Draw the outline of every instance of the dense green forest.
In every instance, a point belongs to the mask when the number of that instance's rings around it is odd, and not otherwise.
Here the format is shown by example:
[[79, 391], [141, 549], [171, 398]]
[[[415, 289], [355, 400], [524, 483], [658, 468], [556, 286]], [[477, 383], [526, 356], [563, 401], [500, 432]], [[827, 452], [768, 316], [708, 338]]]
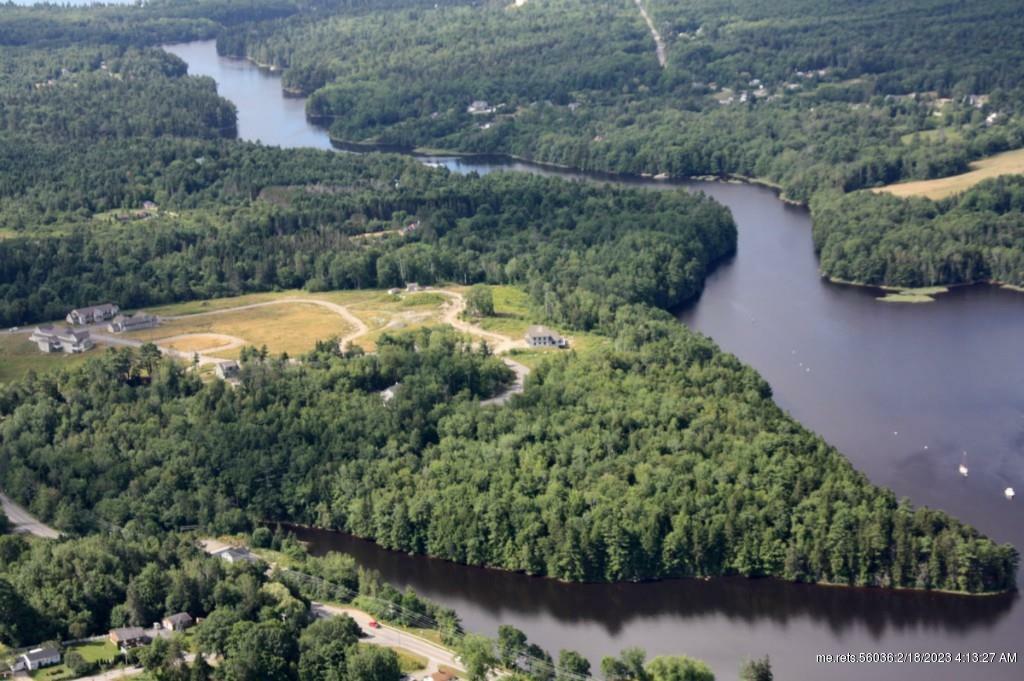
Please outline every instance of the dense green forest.
[[[622, 308], [616, 316], [615, 352], [549, 361], [531, 376], [525, 394], [503, 410], [479, 406], [507, 377], [507, 369], [484, 351], [470, 350], [452, 333], [439, 330], [383, 340], [379, 354], [343, 353], [326, 341], [300, 367], [280, 361], [247, 361], [238, 391], [218, 381], [208, 385], [151, 352], [112, 351], [73, 373], [30, 378], [0, 391], [0, 484], [45, 518], [72, 532], [132, 521], [151, 531], [196, 523], [224, 532], [243, 529], [256, 519], [283, 519], [346, 530], [392, 548], [574, 580], [618, 580], [718, 574], [773, 575], [795, 580], [982, 591], [1012, 588], [1018, 555], [1010, 546], [997, 546], [943, 513], [912, 508], [872, 485], [835, 451], [781, 413], [762, 379], [708, 342], [643, 308]], [[403, 386], [386, 405], [377, 392], [397, 381]]]
[[[457, 176], [396, 157], [358, 157], [325, 152], [269, 149], [246, 143], [95, 144], [79, 156], [47, 144], [8, 147], [6, 152], [24, 160], [4, 166], [13, 169], [5, 217], [15, 229], [34, 222], [56, 221], [66, 233], [0, 241], [0, 325], [62, 317], [67, 308], [112, 298], [127, 307], [301, 286], [311, 290], [403, 286], [405, 281], [526, 284], [549, 316], [585, 329], [598, 326], [617, 306], [640, 302], [672, 309], [698, 295], [709, 267], [735, 250], [735, 227], [727, 211], [710, 200], [680, 192], [646, 192], [614, 190], [525, 175]], [[179, 213], [119, 224], [83, 217], [94, 211], [141, 204], [147, 198]], [[416, 218], [422, 222], [414, 234], [362, 240], [351, 237]], [[51, 162], [64, 156], [56, 174]]]
[[[284, 21], [242, 24], [218, 34], [219, 51], [281, 67], [287, 89], [310, 94], [307, 113], [340, 140], [508, 154], [590, 170], [686, 176], [705, 175], [757, 177], [777, 184], [788, 197], [805, 202], [822, 189], [848, 191], [909, 179], [927, 179], [966, 171], [969, 160], [1024, 145], [1024, 52], [1024, 30], [1016, 1], [994, 0], [966, 4], [935, 0], [898, 3], [848, 1], [824, 4], [800, 0], [773, 3], [655, 0], [647, 4], [668, 47], [668, 65], [662, 70], [654, 56], [654, 43], [632, 1], [554, 0], [511, 8], [500, 2], [464, 7], [404, 8], [367, 15], [336, 14], [327, 19], [298, 14]], [[945, 230], [899, 225], [913, 249], [956, 250], [957, 242]], [[840, 230], [814, 213], [831, 254], [851, 247]], [[938, 280], [923, 269], [909, 273], [910, 278], [934, 283], [968, 281], [953, 266]], [[969, 236], [986, 253], [1000, 249], [1002, 238], [977, 228]], [[859, 268], [833, 257], [822, 259], [823, 272], [836, 277]], [[892, 222], [903, 213], [868, 195], [861, 202], [879, 201]], [[1008, 281], [1024, 284], [1024, 272], [1018, 267], [1008, 272]], [[902, 283], [879, 276], [855, 278], [866, 283]], [[489, 103], [482, 113], [467, 109], [477, 99]], [[1002, 262], [985, 260], [983, 268], [1002, 271]], [[889, 257], [882, 252], [869, 253], [875, 262]]]
[[[236, 136], [236, 111], [232, 104], [217, 96], [216, 83], [210, 78], [186, 78], [186, 65], [180, 59], [161, 50], [99, 46], [46, 50], [0, 47], [0, 135], [11, 135], [11, 144], [23, 136], [67, 143], [77, 140], [172, 136], [203, 138]], [[5, 166], [4, 174], [16, 173], [21, 168]]]
[[815, 246], [820, 253], [822, 270], [841, 280], [868, 282], [887, 282], [898, 286], [915, 287], [947, 282], [1001, 281], [1024, 282], [1024, 176], [1005, 176], [978, 184], [964, 193], [938, 202], [922, 199], [901, 200], [887, 195], [876, 196], [861, 192], [843, 195], [822, 193], [811, 203], [816, 217], [814, 227]]
[[[617, 580], [732, 574], [816, 582], [989, 592], [1014, 588], [1018, 554], [940, 512], [914, 508], [872, 485], [834, 450], [779, 411], [764, 380], [665, 313], [698, 295], [708, 270], [735, 250], [736, 229], [726, 210], [703, 196], [606, 188], [523, 175], [455, 176], [403, 157], [268, 148], [231, 139], [234, 115], [207, 80], [185, 77], [180, 61], [150, 49], [149, 21], [208, 22], [192, 2], [97, 11], [45, 9], [63, 49], [39, 50], [48, 38], [6, 39], [0, 149], [0, 325], [61, 317], [68, 307], [113, 299], [126, 307], [299, 286], [312, 290], [398, 286], [405, 282], [513, 283], [530, 293], [534, 318], [610, 336], [612, 350], [548, 360], [531, 375], [525, 393], [500, 410], [479, 405], [511, 379], [505, 364], [453, 333], [435, 329], [381, 340], [377, 355], [342, 351], [328, 338], [298, 364], [248, 355], [237, 390], [160, 359], [154, 347], [105, 353], [77, 369], [0, 386], [0, 487], [63, 530], [84, 535], [115, 524], [159, 535], [192, 523], [212, 531], [246, 531], [262, 520], [288, 520], [341, 529], [391, 548], [573, 580]], [[241, 23], [230, 2], [213, 22], [223, 47], [302, 72], [300, 54], [333, 58], [310, 110], [335, 117], [337, 105], [397, 112], [397, 119], [352, 118], [376, 139], [482, 148], [543, 155], [514, 144], [545, 144], [583, 154], [611, 142], [592, 167], [772, 175], [758, 164], [774, 164], [792, 195], [821, 197], [820, 211], [840, 201], [876, 201], [869, 194], [829, 195], [890, 177], [931, 176], [1014, 141], [1015, 125], [979, 126], [973, 106], [953, 101], [942, 124], [965, 126], [958, 147], [894, 143], [900, 135], [934, 126], [931, 98], [852, 100], [826, 93], [830, 77], [765, 104], [718, 104], [708, 90], [659, 68], [634, 4], [560, 0], [517, 9], [450, 6], [365, 12], [365, 5], [259, 5], [279, 20]], [[963, 222], [966, 213], [1020, 214], [1020, 189], [1004, 181], [938, 209], [972, 233], [983, 225]], [[401, 92], [426, 96], [420, 78], [446, 84], [459, 72], [462, 83], [438, 88], [436, 98], [390, 105], [394, 92], [359, 94], [375, 78], [408, 78]], [[148, 17], [121, 40], [105, 39], [123, 11]], [[113, 596], [81, 626], [91, 630], [125, 612]], [[481, 118], [465, 113], [469, 101], [485, 97], [500, 109]], [[0, 9], [0, 37], [11, 31], [21, 10]], [[680, 166], [625, 166], [664, 153]], [[887, 162], [863, 167], [860, 147], [877, 149]], [[54, 633], [72, 632], [73, 617], [46, 620]], [[460, 42], [451, 36], [483, 15], [489, 18]], [[414, 232], [363, 239], [414, 222]], [[386, 405], [378, 391], [397, 382], [402, 386]], [[417, 137], [432, 126], [453, 126], [442, 136]], [[249, 52], [262, 44], [280, 46], [281, 55]], [[302, 666], [291, 642], [280, 659]], [[566, 24], [581, 28], [578, 36], [562, 44]], [[454, 53], [437, 52], [436, 37], [452, 43]], [[560, 57], [540, 64], [545, 44]], [[823, 254], [834, 241], [817, 231]], [[366, 60], [345, 58], [354, 44]], [[395, 48], [372, 51], [366, 39]], [[331, 81], [343, 77], [358, 96]], [[466, 70], [465, 59], [489, 68]], [[980, 240], [1004, 236], [992, 228]]]

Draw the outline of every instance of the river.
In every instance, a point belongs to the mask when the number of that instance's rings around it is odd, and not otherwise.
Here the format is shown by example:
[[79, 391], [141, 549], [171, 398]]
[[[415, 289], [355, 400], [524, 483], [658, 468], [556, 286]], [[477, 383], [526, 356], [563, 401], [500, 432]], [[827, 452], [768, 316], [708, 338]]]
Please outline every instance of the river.
[[[820, 278], [812, 247], [808, 211], [781, 203], [770, 189], [748, 185], [694, 181], [666, 182], [614, 177], [614, 182], [660, 190], [679, 188], [705, 192], [731, 209], [739, 229], [738, 253], [709, 276], [704, 294], [679, 318], [755, 368], [770, 382], [779, 405], [842, 450], [872, 481], [920, 504], [947, 510], [996, 539], [1024, 547], [1024, 522], [1019, 503], [1005, 500], [1001, 491], [1010, 484], [1024, 491], [1024, 296], [987, 285], [957, 289], [933, 303], [912, 305], [877, 302], [877, 290], [831, 285]], [[735, 679], [741, 659], [769, 654], [779, 680], [860, 679], [939, 681], [975, 677], [997, 681], [1024, 678], [1024, 609], [1018, 596], [980, 597], [791, 585], [769, 580], [686, 580], [643, 584], [573, 585], [384, 551], [369, 543], [330, 532], [300, 530], [316, 551], [343, 550], [399, 586], [406, 586], [458, 610], [468, 628], [493, 635], [500, 623], [514, 624], [547, 649], [573, 648], [593, 660], [636, 644], [653, 654], [688, 654], [708, 661], [719, 679]], [[211, 41], [167, 47], [189, 63], [190, 73], [215, 77], [220, 93], [238, 106], [240, 137], [273, 145], [331, 148], [326, 132], [305, 121], [303, 100], [283, 97], [278, 77], [243, 61], [219, 58]], [[818, 653], [901, 652], [952, 654], [991, 651], [1016, 652], [1016, 664], [825, 664], [815, 661]], [[608, 178], [495, 159], [425, 157], [456, 172], [512, 170], [607, 182]], [[956, 473], [964, 450], [968, 450], [969, 478]]]

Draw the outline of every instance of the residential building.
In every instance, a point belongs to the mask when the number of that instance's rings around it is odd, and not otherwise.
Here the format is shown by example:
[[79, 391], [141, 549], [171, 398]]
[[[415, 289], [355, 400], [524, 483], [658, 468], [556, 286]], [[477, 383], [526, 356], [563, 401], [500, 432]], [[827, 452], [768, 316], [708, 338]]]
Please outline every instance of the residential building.
[[122, 627], [110, 630], [108, 636], [109, 640], [117, 646], [120, 650], [125, 650], [150, 643], [150, 638], [146, 631], [140, 627]]
[[157, 325], [160, 320], [155, 316], [141, 312], [127, 316], [118, 314], [107, 325], [108, 330], [112, 333], [119, 333], [153, 327]]
[[194, 619], [186, 612], [175, 613], [164, 618], [161, 623], [164, 629], [172, 631], [182, 631], [190, 627], [194, 624]]
[[467, 113], [474, 115], [478, 115], [494, 113], [495, 108], [490, 106], [487, 101], [481, 100], [475, 100], [467, 108]]
[[45, 647], [47, 648], [35, 648], [26, 653], [22, 654], [19, 658], [23, 664], [23, 668], [30, 671], [34, 671], [40, 668], [60, 664], [62, 658], [60, 651], [53, 648]]
[[213, 552], [212, 555], [219, 557], [229, 563], [233, 564], [243, 562], [248, 562], [252, 563], [259, 562], [260, 559], [254, 555], [246, 548], [228, 547]]
[[100, 305], [72, 310], [67, 315], [66, 320], [69, 324], [76, 325], [82, 325], [102, 322], [111, 320], [120, 312], [120, 308], [115, 304], [108, 303]]
[[396, 395], [401, 385], [400, 381], [390, 386], [384, 390], [379, 393], [382, 399], [385, 404], [389, 403]]
[[95, 346], [88, 331], [66, 327], [40, 326], [34, 330], [29, 339], [37, 345], [40, 351], [49, 353], [62, 351], [69, 354], [85, 352]]
[[215, 372], [218, 377], [225, 380], [236, 378], [240, 372], [240, 364], [236, 361], [229, 360], [225, 361], [219, 362], [215, 365]]
[[528, 346], [533, 348], [542, 347], [553, 347], [564, 348], [568, 346], [567, 340], [547, 327], [534, 325], [529, 327], [525, 335]]

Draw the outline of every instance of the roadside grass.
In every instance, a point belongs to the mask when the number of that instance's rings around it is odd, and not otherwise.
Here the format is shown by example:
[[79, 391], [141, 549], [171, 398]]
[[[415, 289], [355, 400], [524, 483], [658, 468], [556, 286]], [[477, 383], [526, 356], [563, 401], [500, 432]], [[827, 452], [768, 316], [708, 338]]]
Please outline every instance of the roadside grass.
[[400, 647], [394, 647], [393, 649], [398, 656], [399, 666], [400, 670], [406, 674], [426, 669], [429, 663], [426, 657]]
[[[125, 334], [132, 338], [159, 342], [160, 339], [183, 334], [223, 334], [239, 337], [256, 348], [265, 345], [272, 354], [286, 352], [294, 356], [312, 350], [316, 341], [333, 336], [342, 336], [351, 331], [352, 327], [336, 313], [316, 305], [305, 303], [289, 303], [258, 308], [225, 312], [220, 314], [173, 320], [162, 323], [157, 327]], [[240, 348], [213, 355], [229, 357], [232, 352], [236, 357]], [[215, 343], [212, 347], [227, 344], [223, 341]], [[185, 339], [178, 339], [173, 343], [182, 343]]]
[[923, 197], [937, 200], [963, 192], [982, 181], [1003, 175], [1024, 173], [1024, 148], [999, 154], [971, 163], [969, 172], [954, 176], [930, 180], [896, 183], [870, 190], [876, 193], [886, 192], [902, 198], [913, 197]]
[[78, 366], [90, 358], [101, 355], [105, 349], [98, 343], [96, 348], [82, 354], [48, 353], [40, 352], [35, 344], [29, 341], [26, 334], [11, 334], [4, 332], [0, 334], [0, 383], [14, 381], [23, 377], [30, 371], [41, 373]]

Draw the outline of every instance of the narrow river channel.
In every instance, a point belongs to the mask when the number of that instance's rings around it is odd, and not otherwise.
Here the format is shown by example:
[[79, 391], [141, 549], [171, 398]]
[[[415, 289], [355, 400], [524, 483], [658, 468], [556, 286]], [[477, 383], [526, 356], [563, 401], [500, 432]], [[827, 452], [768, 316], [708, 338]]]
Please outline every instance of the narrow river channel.
[[[709, 336], [763, 374], [781, 407], [843, 451], [860, 471], [915, 503], [947, 510], [996, 539], [1024, 547], [1024, 517], [1019, 503], [1005, 500], [1001, 491], [1010, 484], [1024, 489], [1024, 295], [986, 286], [958, 289], [927, 305], [878, 303], [876, 291], [831, 285], [819, 279], [807, 211], [781, 203], [770, 190], [754, 186], [703, 182], [663, 182], [618, 178], [614, 182], [660, 190], [679, 188], [703, 191], [730, 208], [739, 228], [738, 254], [713, 273], [700, 300], [680, 314], [680, 321]], [[514, 624], [551, 652], [572, 647], [596, 661], [627, 646], [638, 645], [654, 654], [685, 653], [708, 661], [719, 679], [735, 679], [742, 659], [769, 654], [779, 680], [860, 679], [938, 681], [971, 678], [999, 681], [1024, 678], [1024, 609], [1018, 596], [981, 597], [792, 585], [769, 580], [717, 579], [610, 585], [572, 585], [394, 553], [337, 533], [299, 529], [317, 552], [344, 550], [397, 585], [406, 586], [458, 610], [468, 628], [493, 635], [500, 623]], [[218, 58], [212, 40], [166, 47], [188, 63], [191, 74], [215, 77], [220, 93], [238, 106], [240, 137], [272, 145], [332, 148], [325, 132], [305, 121], [303, 100], [283, 98], [278, 77], [243, 61]], [[1016, 652], [1016, 664], [821, 664], [817, 653], [976, 653]], [[561, 175], [571, 179], [606, 181], [610, 179], [497, 159], [426, 158], [455, 172], [519, 171]], [[956, 469], [966, 449], [971, 476], [961, 478]]]

